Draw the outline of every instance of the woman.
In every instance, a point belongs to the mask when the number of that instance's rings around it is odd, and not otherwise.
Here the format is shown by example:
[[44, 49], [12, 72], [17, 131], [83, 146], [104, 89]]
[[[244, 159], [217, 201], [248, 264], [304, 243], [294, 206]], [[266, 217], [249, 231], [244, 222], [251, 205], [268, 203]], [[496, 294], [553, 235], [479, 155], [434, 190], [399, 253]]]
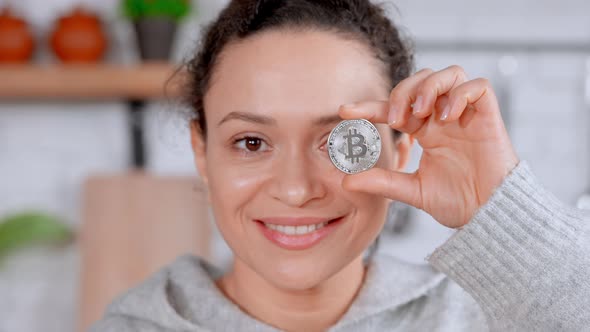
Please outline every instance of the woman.
[[[191, 134], [196, 165], [209, 190], [210, 200], [219, 229], [235, 255], [231, 270], [224, 274], [196, 257], [184, 256], [114, 302], [93, 331], [347, 331], [397, 331], [578, 330], [590, 329], [590, 280], [589, 216], [561, 204], [539, 184], [525, 162], [519, 162], [506, 133], [493, 89], [485, 79], [468, 80], [461, 67], [453, 66], [438, 72], [426, 69], [412, 75], [412, 55], [380, 8], [365, 0], [316, 1], [308, 0], [232, 1], [205, 32], [202, 49], [188, 65], [191, 81], [189, 100], [195, 114]], [[379, 254], [363, 262], [363, 253], [374, 242], [384, 223], [387, 206], [394, 199], [427, 211], [440, 223], [458, 231], [427, 258], [431, 266], [411, 265]], [[332, 165], [325, 147], [330, 130], [342, 119], [365, 118], [375, 123], [383, 139], [383, 151], [375, 169], [347, 176]], [[403, 173], [414, 139], [425, 149], [418, 170], [412, 174]]]

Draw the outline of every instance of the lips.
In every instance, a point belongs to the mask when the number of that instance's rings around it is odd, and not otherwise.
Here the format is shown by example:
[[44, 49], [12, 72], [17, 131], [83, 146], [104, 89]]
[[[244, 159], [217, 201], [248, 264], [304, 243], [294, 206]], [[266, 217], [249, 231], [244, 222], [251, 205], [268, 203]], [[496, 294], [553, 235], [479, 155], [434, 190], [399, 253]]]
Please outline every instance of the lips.
[[282, 248], [290, 250], [302, 250], [310, 248], [318, 243], [323, 239], [333, 232], [335, 228], [339, 226], [344, 217], [334, 218], [336, 219], [318, 218], [267, 218], [256, 220], [258, 229], [262, 232], [265, 237], [275, 244]]
[[329, 218], [307, 217], [269, 217], [256, 220], [264, 223], [288, 226], [294, 226], [307, 225], [318, 224], [326, 222], [326, 223], [334, 220], [339, 218]]
[[277, 231], [283, 234], [290, 235], [302, 235], [310, 233], [316, 230], [316, 229], [320, 229], [327, 225], [327, 222], [322, 222], [324, 223], [306, 225], [294, 226], [289, 226], [265, 223], [265, 226], [270, 229]]

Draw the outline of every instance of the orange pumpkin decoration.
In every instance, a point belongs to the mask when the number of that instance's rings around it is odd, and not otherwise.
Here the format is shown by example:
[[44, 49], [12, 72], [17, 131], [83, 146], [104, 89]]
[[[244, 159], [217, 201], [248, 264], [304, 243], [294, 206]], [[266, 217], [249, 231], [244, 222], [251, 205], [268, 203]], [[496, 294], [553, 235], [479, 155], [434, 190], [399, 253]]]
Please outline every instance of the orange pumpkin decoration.
[[53, 32], [50, 41], [53, 51], [60, 60], [67, 63], [75, 62], [88, 63], [93, 63], [99, 61], [104, 55], [107, 45], [106, 37], [102, 29], [100, 20], [96, 15], [89, 13], [78, 7], [71, 13], [59, 19]]
[[7, 7], [0, 12], [0, 63], [18, 63], [27, 62], [32, 56], [34, 48], [34, 41], [28, 25], [24, 20], [13, 15]]

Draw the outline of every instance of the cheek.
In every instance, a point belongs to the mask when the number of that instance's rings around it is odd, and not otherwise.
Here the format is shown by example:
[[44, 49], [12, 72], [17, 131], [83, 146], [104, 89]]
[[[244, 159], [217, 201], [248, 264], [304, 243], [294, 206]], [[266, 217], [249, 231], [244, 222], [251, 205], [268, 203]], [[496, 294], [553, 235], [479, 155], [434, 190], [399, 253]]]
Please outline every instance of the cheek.
[[380, 196], [360, 193], [347, 193], [347, 201], [349, 201], [351, 206], [354, 206], [355, 214], [354, 218], [355, 222], [351, 224], [352, 230], [350, 235], [354, 238], [350, 240], [357, 243], [355, 246], [364, 249], [370, 244], [381, 230], [384, 224], [390, 200]]
[[241, 256], [245, 255], [248, 251], [248, 241], [244, 241], [248, 236], [246, 213], [250, 204], [256, 197], [267, 177], [266, 173], [262, 172], [227, 161], [218, 158], [214, 155], [210, 155], [207, 160], [208, 162], [208, 186], [210, 198], [210, 204], [213, 211], [215, 222], [219, 231], [233, 252]]
[[262, 184], [268, 176], [268, 172], [262, 172], [254, 168], [245, 167], [241, 165], [221, 160], [213, 155], [208, 159], [209, 192], [211, 199], [211, 205], [218, 216], [223, 216], [222, 220], [228, 217], [237, 218], [242, 207], [252, 200], [260, 189]]

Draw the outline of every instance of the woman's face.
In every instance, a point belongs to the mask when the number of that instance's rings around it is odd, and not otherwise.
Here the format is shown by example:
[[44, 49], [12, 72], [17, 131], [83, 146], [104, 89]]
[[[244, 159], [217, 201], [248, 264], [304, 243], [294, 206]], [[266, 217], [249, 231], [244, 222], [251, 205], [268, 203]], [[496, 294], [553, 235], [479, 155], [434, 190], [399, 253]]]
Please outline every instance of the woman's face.
[[[238, 259], [269, 282], [286, 289], [308, 289], [329, 278], [359, 257], [383, 227], [388, 201], [381, 197], [345, 191], [340, 185], [345, 174], [332, 165], [326, 149], [326, 141], [331, 130], [340, 120], [337, 114], [340, 105], [363, 100], [388, 100], [389, 92], [377, 61], [360, 42], [343, 38], [333, 33], [316, 31], [301, 32], [283, 30], [264, 32], [225, 47], [204, 100], [207, 123], [206, 141], [193, 126], [193, 144], [200, 174], [208, 184], [211, 204], [220, 231]], [[378, 125], [383, 141], [383, 150], [377, 167], [399, 169], [406, 160], [409, 140], [404, 138], [396, 149], [388, 126]]]

